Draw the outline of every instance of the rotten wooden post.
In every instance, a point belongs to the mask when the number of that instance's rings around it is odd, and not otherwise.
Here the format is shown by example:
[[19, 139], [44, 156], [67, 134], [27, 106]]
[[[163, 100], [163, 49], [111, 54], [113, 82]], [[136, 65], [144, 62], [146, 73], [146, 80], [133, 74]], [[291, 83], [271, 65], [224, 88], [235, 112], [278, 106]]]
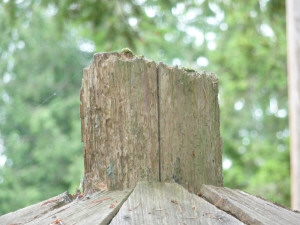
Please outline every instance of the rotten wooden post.
[[202, 184], [209, 184], [219, 186], [223, 186], [221, 155], [221, 141], [219, 127], [218, 82], [215, 75], [171, 67], [135, 56], [129, 52], [125, 51], [120, 53], [107, 53], [95, 54], [92, 64], [84, 70], [84, 76], [81, 91], [81, 104], [80, 111], [82, 127], [82, 140], [84, 144], [84, 178], [83, 187], [85, 193], [91, 193], [106, 188], [110, 190], [132, 188], [141, 180], [170, 182], [175, 181], [194, 193], [199, 193]]

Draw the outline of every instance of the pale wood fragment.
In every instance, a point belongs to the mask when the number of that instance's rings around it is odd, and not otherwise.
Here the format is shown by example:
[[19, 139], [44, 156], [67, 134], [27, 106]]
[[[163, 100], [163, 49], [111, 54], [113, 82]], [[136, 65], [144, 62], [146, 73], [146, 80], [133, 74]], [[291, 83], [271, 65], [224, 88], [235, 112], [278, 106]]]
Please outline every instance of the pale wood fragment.
[[230, 215], [220, 210], [205, 200], [195, 195], [190, 193], [181, 186], [175, 183], [159, 183], [155, 182], [151, 183], [143, 182], [139, 182], [137, 186], [127, 200], [123, 205], [118, 213], [114, 218], [110, 224], [113, 225], [130, 225], [144, 225], [148, 224], [159, 225], [182, 224], [191, 225], [195, 224], [212, 225], [240, 225], [245, 224]]
[[286, 208], [277, 205], [258, 197], [249, 194], [239, 190], [233, 190], [228, 188], [216, 187], [208, 185], [203, 185], [201, 189], [201, 193], [203, 197], [216, 206], [220, 209], [234, 216], [243, 222], [250, 225], [292, 225], [300, 225], [300, 213], [294, 212]]
[[286, 3], [287, 44], [287, 61], [288, 65], [289, 103], [289, 119], [290, 141], [290, 155], [291, 177], [291, 202], [292, 208], [296, 210], [300, 210], [300, 115], [300, 70], [300, 64], [299, 60], [300, 56], [300, 16], [300, 0], [287, 0]]

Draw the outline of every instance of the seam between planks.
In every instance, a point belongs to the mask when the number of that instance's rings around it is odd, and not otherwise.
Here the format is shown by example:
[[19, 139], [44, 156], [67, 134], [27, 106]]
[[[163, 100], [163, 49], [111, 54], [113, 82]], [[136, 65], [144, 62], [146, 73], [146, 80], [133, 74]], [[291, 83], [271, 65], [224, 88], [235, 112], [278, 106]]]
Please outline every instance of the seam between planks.
[[159, 182], [161, 182], [161, 134], [160, 117], [160, 89], [159, 84], [160, 86], [159, 79], [159, 65], [156, 65], [156, 75], [157, 93], [157, 108], [158, 124], [158, 162], [159, 169], [158, 167], [159, 175], [158, 173], [159, 178]]

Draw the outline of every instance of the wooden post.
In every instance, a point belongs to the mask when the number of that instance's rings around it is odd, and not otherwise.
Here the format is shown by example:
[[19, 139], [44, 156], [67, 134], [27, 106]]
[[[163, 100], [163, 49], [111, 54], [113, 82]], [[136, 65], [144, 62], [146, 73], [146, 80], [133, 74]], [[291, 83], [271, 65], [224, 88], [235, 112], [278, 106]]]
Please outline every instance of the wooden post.
[[287, 0], [286, 3], [287, 32], [288, 66], [288, 75], [289, 85], [289, 116], [290, 133], [291, 135], [290, 140], [291, 182], [291, 202], [293, 210], [300, 210], [300, 60], [299, 62], [300, 56], [300, 0]]
[[116, 189], [133, 188], [139, 180], [156, 181], [175, 181], [195, 193], [199, 191], [202, 183], [222, 186], [221, 142], [219, 128], [219, 111], [217, 98], [218, 88], [216, 76], [204, 73], [188, 72], [184, 70], [149, 61], [141, 57], [137, 57], [128, 52], [112, 53], [95, 54], [93, 62], [85, 71], [81, 90], [81, 105], [80, 110], [82, 125], [82, 139], [84, 143], [84, 193], [90, 193], [107, 188], [111, 190]]

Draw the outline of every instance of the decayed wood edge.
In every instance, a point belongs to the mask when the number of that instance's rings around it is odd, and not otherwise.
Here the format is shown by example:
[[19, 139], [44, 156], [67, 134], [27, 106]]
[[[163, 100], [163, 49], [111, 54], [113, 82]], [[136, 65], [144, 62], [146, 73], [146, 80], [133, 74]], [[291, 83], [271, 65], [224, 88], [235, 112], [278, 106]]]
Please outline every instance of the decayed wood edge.
[[149, 182], [143, 181], [138, 183], [134, 190], [110, 224], [111, 225], [134, 225], [147, 224], [160, 225], [179, 224], [194, 225], [199, 224], [222, 225], [245, 225], [241, 221], [219, 209], [204, 199], [194, 194], [190, 193], [182, 186], [176, 183], [169, 183]]
[[57, 196], [44, 201], [7, 214], [0, 217], [0, 224], [7, 225], [5, 224], [14, 225], [32, 225], [47, 224], [45, 225], [64, 224], [82, 225], [89, 224], [100, 224], [104, 225], [108, 224], [117, 213], [122, 205], [127, 200], [133, 189], [126, 189], [121, 191], [103, 191], [97, 192], [89, 196], [82, 196], [81, 198], [77, 198], [72, 201], [66, 192]]
[[253, 225], [261, 225], [278, 224], [283, 225], [287, 224], [292, 225], [300, 225], [300, 214], [291, 210], [268, 201], [239, 190], [234, 190], [224, 187], [217, 187], [209, 185], [202, 185], [201, 191], [201, 195], [208, 201], [213, 204], [220, 209], [232, 215], [240, 220], [246, 224]]

